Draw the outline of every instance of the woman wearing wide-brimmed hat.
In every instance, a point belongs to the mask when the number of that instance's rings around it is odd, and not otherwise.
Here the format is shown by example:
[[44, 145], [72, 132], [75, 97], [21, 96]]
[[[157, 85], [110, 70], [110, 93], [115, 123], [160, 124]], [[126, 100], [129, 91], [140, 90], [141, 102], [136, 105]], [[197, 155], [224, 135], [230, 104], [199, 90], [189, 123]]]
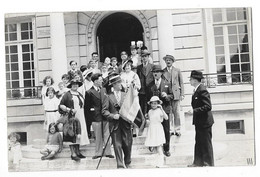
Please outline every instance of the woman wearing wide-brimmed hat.
[[80, 123], [80, 125], [77, 124], [80, 133], [78, 133], [74, 132], [78, 135], [76, 137], [75, 133], [74, 136], [69, 136], [72, 134], [68, 134], [68, 136], [63, 136], [63, 141], [65, 141], [70, 142], [71, 156], [72, 160], [80, 160], [80, 158], [86, 158], [81, 153], [79, 149], [79, 145], [85, 145], [89, 144], [89, 137], [88, 139], [86, 124], [84, 114], [84, 99], [82, 94], [77, 91], [77, 90], [81, 85], [82, 87], [82, 82], [78, 81], [80, 80], [71, 80], [70, 85], [69, 83], [68, 88], [70, 88], [70, 91], [69, 91], [63, 96], [59, 106], [60, 110], [60, 112], [64, 115], [69, 114], [69, 118], [73, 117], [73, 118], [77, 119]]

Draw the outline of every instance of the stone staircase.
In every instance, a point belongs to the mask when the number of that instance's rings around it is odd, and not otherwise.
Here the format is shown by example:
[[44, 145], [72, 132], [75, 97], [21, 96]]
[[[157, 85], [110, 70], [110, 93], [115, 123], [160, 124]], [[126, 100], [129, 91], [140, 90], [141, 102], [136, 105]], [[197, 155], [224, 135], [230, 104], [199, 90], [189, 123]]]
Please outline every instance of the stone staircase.
[[[55, 159], [51, 160], [40, 160], [41, 155], [40, 150], [45, 144], [45, 140], [38, 139], [34, 140], [32, 145], [22, 147], [23, 158], [20, 164], [19, 171], [39, 171], [80, 170], [95, 170], [98, 163], [99, 159], [92, 160], [95, 150], [95, 143], [93, 139], [89, 145], [81, 147], [82, 154], [87, 155], [86, 159], [81, 159], [81, 162], [76, 162], [70, 159], [70, 151], [67, 145], [64, 145], [63, 151], [57, 155]], [[169, 157], [164, 157], [165, 165], [170, 168], [181, 167], [185, 167], [193, 162], [194, 136], [194, 131], [188, 131], [183, 133], [181, 137], [171, 136], [171, 144], [170, 151], [172, 155]], [[147, 147], [144, 146], [145, 136], [137, 137], [133, 138], [132, 154], [132, 158], [131, 169], [142, 169], [153, 168], [155, 167], [154, 162], [156, 157], [155, 153], [149, 151]], [[227, 148], [225, 144], [221, 143], [217, 143], [213, 142], [215, 159], [220, 159], [224, 157], [226, 152], [225, 149]], [[99, 167], [99, 169], [116, 169], [116, 159], [110, 159], [106, 157], [103, 157]], [[111, 153], [114, 153], [113, 148]]]

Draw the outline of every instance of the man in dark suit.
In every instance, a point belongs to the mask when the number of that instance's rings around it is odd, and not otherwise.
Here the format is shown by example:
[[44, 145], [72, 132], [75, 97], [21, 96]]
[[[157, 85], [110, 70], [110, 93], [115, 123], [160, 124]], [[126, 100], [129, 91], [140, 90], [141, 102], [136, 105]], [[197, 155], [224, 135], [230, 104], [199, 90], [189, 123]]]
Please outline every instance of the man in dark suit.
[[124, 99], [126, 95], [125, 93], [121, 91], [122, 87], [121, 83], [121, 79], [119, 75], [115, 75], [109, 79], [109, 84], [113, 86], [113, 92], [109, 94], [107, 98], [102, 102], [103, 104], [102, 114], [109, 120], [109, 126], [111, 134], [112, 140], [113, 145], [117, 163], [117, 168], [130, 168], [131, 158], [132, 141], [133, 141], [131, 128], [131, 124], [123, 119], [122, 118], [119, 113], [120, 108], [123, 103]]
[[139, 91], [139, 102], [141, 109], [144, 115], [145, 114], [148, 112], [147, 107], [147, 103], [149, 99], [149, 95], [147, 93], [149, 92], [149, 88], [148, 86], [154, 79], [152, 72], [153, 64], [150, 64], [148, 61], [150, 53], [148, 51], [144, 51], [141, 55], [142, 59], [142, 64], [138, 66], [137, 67], [137, 73], [140, 79], [141, 85], [141, 87]]
[[188, 111], [193, 114], [193, 125], [195, 125], [195, 129], [196, 133], [195, 139], [194, 160], [192, 165], [189, 165], [189, 167], [204, 166], [214, 166], [214, 162], [212, 142], [212, 126], [214, 122], [213, 116], [211, 111], [212, 107], [211, 102], [210, 95], [206, 88], [202, 83], [201, 85], [201, 81], [203, 78], [203, 74], [199, 71], [194, 70], [191, 72], [190, 81], [191, 84], [194, 88], [194, 93], [192, 96], [192, 100], [191, 104], [193, 109], [194, 110]]
[[[149, 95], [150, 99], [152, 96], [158, 96], [163, 103], [162, 105], [163, 109], [168, 116], [168, 118], [171, 111], [171, 102], [173, 98], [173, 92], [172, 94], [171, 84], [161, 77], [164, 71], [162, 69], [160, 65], [154, 65], [153, 68], [152, 73], [153, 71], [154, 80], [149, 86]], [[170, 149], [170, 124], [169, 119], [165, 120], [165, 118], [162, 123], [165, 135], [166, 142], [163, 146], [163, 148], [165, 156], [169, 157], [171, 155], [169, 151]]]
[[173, 121], [174, 121], [174, 128], [173, 132], [176, 136], [180, 136], [181, 134], [181, 130], [180, 111], [180, 100], [181, 102], [184, 98], [184, 87], [182, 75], [180, 69], [173, 66], [174, 61], [175, 63], [175, 58], [171, 55], [167, 55], [164, 57], [163, 58], [166, 64], [166, 66], [164, 69], [164, 77], [167, 81], [171, 83], [172, 90], [174, 97], [174, 98], [172, 101], [172, 112], [174, 116], [174, 120], [173, 120], [171, 120], [173, 125]]
[[[86, 90], [85, 99], [84, 111], [87, 121], [92, 121], [92, 125], [96, 139], [95, 156], [92, 157], [92, 159], [96, 159], [102, 156], [103, 147], [107, 141], [107, 140], [109, 136], [109, 124], [107, 120], [103, 117], [102, 112], [102, 102], [106, 97], [105, 90], [102, 86], [102, 75], [99, 73], [97, 73], [92, 75], [91, 79], [93, 83], [93, 85], [87, 92]], [[111, 143], [108, 143], [103, 155], [110, 158], [114, 158], [114, 157], [111, 153]]]

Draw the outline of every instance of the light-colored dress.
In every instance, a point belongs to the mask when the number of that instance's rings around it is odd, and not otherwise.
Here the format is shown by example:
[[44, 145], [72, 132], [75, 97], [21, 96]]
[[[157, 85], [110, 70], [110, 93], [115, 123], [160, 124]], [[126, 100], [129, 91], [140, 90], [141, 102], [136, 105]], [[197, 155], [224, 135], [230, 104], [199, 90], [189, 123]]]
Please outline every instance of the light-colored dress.
[[137, 88], [138, 91], [141, 87], [141, 85], [139, 77], [135, 72], [131, 71], [127, 73], [126, 72], [122, 72], [120, 77], [121, 77], [122, 82], [122, 86], [127, 90], [132, 83], [134, 83], [136, 88]]
[[19, 142], [11, 143], [10, 141], [9, 147], [10, 145], [9, 156], [9, 161], [10, 161], [14, 164], [19, 164], [20, 160], [21, 162], [22, 157], [21, 146]]
[[78, 92], [72, 92], [71, 90], [72, 97], [74, 104], [74, 108], [76, 111], [75, 118], [77, 118], [79, 120], [81, 128], [81, 135], [79, 144], [82, 145], [86, 145], [90, 143], [89, 140], [87, 133], [87, 129], [86, 124], [84, 113], [84, 106], [83, 104], [81, 108], [80, 109], [80, 105], [78, 97], [78, 95], [84, 105], [84, 99], [80, 96]]
[[56, 122], [60, 117], [60, 115], [58, 111], [58, 107], [60, 103], [60, 100], [55, 96], [51, 99], [48, 97], [45, 98], [44, 107], [45, 113], [45, 117], [46, 123], [44, 123], [44, 129], [48, 131], [49, 125], [49, 124], [53, 123], [57, 123]]
[[158, 108], [154, 110], [153, 109], [149, 110], [148, 115], [150, 122], [150, 124], [148, 128], [147, 135], [145, 142], [145, 146], [153, 147], [156, 146], [160, 146], [164, 144], [165, 142], [165, 136], [162, 124], [163, 118], [163, 112], [161, 111], [162, 110]]

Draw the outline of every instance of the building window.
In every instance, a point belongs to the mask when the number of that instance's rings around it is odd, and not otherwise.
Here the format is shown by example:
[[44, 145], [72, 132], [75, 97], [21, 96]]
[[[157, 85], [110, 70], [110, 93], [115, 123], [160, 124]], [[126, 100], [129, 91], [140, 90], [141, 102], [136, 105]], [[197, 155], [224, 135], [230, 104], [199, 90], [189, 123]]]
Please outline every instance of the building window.
[[226, 121], [226, 133], [229, 134], [245, 134], [244, 124], [244, 120], [235, 120], [233, 121]]
[[249, 45], [251, 44], [249, 39], [248, 20], [249, 22], [247, 8], [232, 8], [226, 9], [222, 8], [220, 9], [212, 9], [213, 29], [214, 40], [215, 52], [215, 60], [217, 76], [217, 80], [218, 84], [225, 83], [232, 83], [251, 82], [251, 63]]
[[[24, 23], [10, 24], [5, 24], [5, 47], [6, 69], [6, 78], [7, 98], [12, 98], [27, 97], [31, 96], [35, 93], [33, 89], [27, 87], [35, 87], [34, 60], [34, 56], [33, 35], [32, 22], [22, 22]], [[23, 87], [25, 89], [19, 89]]]

